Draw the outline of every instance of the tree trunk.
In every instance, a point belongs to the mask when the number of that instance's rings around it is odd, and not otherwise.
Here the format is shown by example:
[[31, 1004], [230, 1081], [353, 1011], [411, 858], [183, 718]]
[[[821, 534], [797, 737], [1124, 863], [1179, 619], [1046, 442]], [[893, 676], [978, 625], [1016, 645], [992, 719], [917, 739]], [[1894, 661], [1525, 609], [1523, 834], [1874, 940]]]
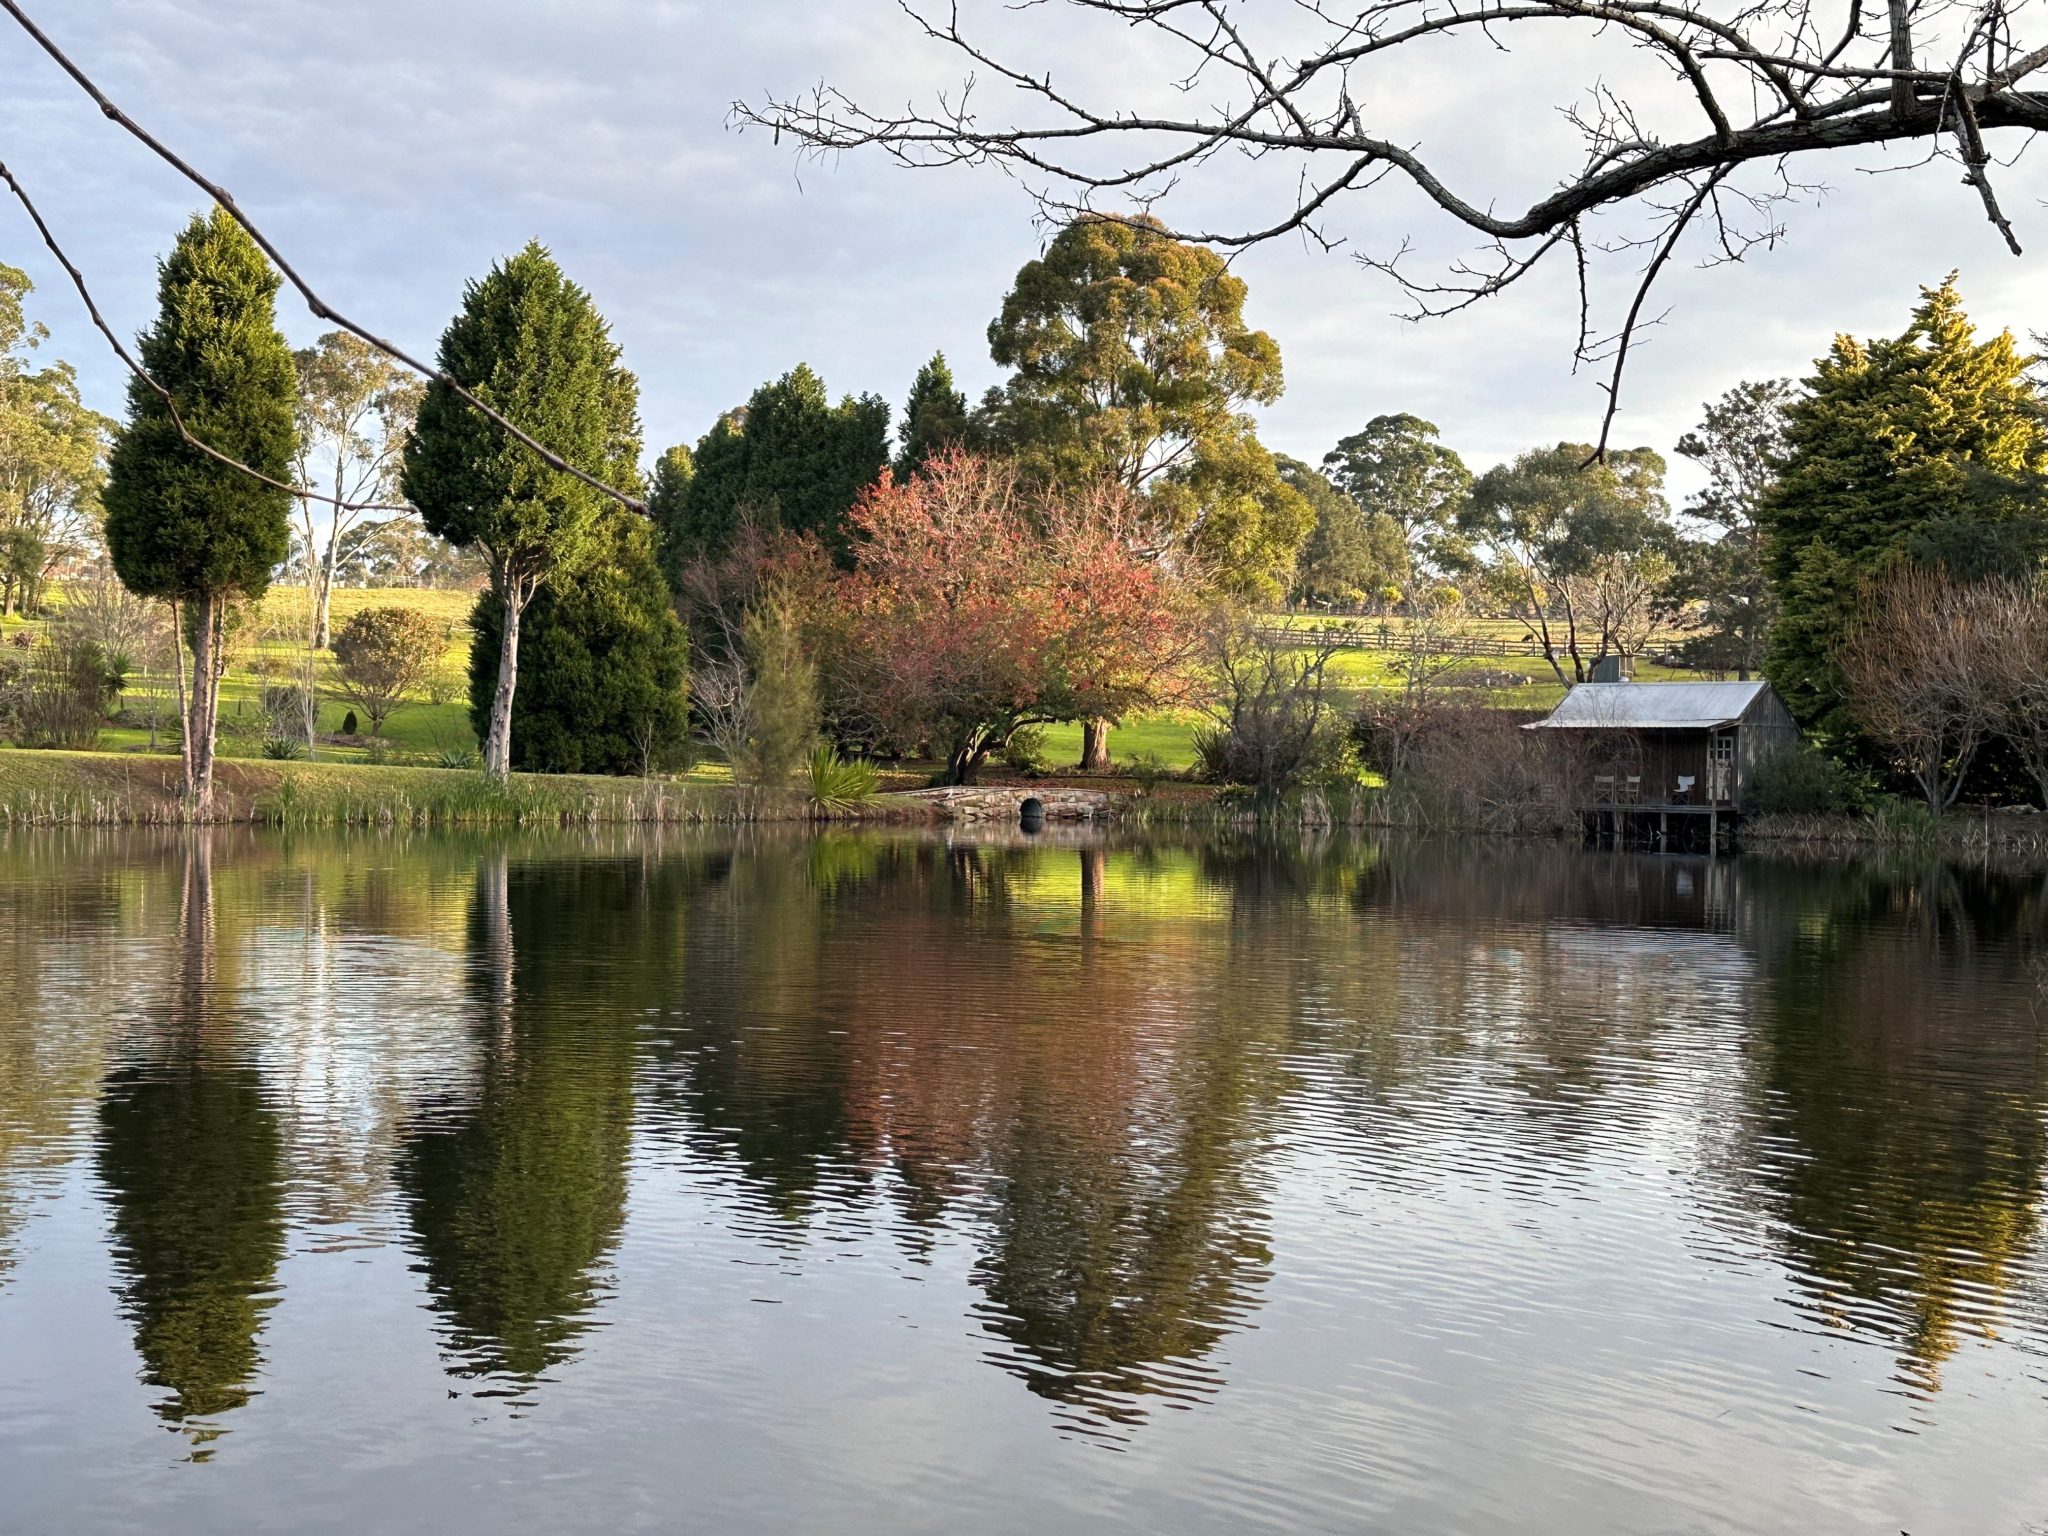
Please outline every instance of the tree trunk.
[[986, 746], [978, 748], [961, 744], [953, 749], [948, 760], [948, 779], [953, 785], [963, 787], [973, 785], [976, 772], [987, 753]]
[[330, 565], [321, 568], [316, 576], [315, 609], [313, 650], [324, 650], [331, 645], [331, 597], [333, 582], [332, 570]]
[[194, 598], [191, 609], [194, 619], [192, 686], [186, 701], [185, 736], [186, 785], [185, 797], [189, 810], [202, 815], [211, 809], [218, 689], [217, 662], [219, 594], [208, 592]]
[[1112, 761], [1108, 746], [1108, 734], [1112, 723], [1102, 719], [1092, 719], [1084, 722], [1081, 754], [1078, 766], [1082, 772], [1106, 773], [1111, 769]]
[[504, 583], [500, 658], [484, 756], [484, 770], [501, 783], [509, 781], [512, 711], [516, 685], [519, 632], [522, 604], [512, 583]]

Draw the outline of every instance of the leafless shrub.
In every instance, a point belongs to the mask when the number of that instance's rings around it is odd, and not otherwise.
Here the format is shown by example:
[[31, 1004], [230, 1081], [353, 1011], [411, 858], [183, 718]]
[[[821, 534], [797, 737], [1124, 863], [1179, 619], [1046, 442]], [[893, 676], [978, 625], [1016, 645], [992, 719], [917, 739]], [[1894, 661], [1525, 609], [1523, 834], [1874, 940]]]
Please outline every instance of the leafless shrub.
[[1249, 789], [1260, 803], [1270, 803], [1292, 790], [1329, 776], [1341, 763], [1345, 748], [1328, 668], [1339, 647], [1333, 639], [1306, 634], [1300, 643], [1286, 643], [1259, 627], [1249, 614], [1232, 610], [1215, 614], [1205, 632], [1209, 659], [1219, 687], [1208, 709], [1217, 724], [1196, 734], [1196, 750], [1205, 778]]
[[1855, 620], [1835, 653], [1851, 712], [1871, 738], [1893, 754], [1937, 816], [1955, 802], [1976, 751], [2009, 717], [2010, 667], [2004, 652], [2009, 645], [2012, 605], [2023, 596], [2002, 581], [1961, 586], [1937, 570], [1909, 565], [1887, 574], [1864, 591]]
[[1401, 771], [1390, 775], [1382, 802], [1385, 819], [1401, 824], [1436, 829], [1515, 835], [1554, 835], [1576, 826], [1600, 757], [1597, 745], [1572, 733], [1526, 731], [1527, 715], [1468, 703], [1437, 702], [1416, 713], [1404, 744]]

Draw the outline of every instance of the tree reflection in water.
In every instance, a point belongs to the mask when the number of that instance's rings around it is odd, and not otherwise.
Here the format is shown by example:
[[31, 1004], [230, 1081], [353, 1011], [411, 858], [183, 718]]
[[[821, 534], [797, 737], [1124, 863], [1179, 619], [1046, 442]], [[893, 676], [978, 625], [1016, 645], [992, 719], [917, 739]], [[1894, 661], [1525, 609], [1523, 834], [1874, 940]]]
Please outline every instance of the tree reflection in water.
[[[1901, 1380], [1923, 1394], [1939, 1390], [1942, 1366], [1967, 1335], [1995, 1338], [2011, 1272], [2036, 1240], [2047, 1138], [2042, 1114], [2048, 1078], [2039, 1030], [2012, 1027], [2027, 1016], [2031, 975], [2008, 936], [2041, 931], [2039, 894], [1934, 865], [1923, 869], [1837, 868], [1807, 871], [1766, 980], [1758, 1049], [1761, 1141], [1755, 1161], [1769, 1192], [1801, 1309], [1820, 1326], [1879, 1339], [1899, 1352]], [[1963, 1015], [1944, 1004], [1967, 984], [1982, 1010]]]
[[122, 1279], [121, 1304], [133, 1326], [146, 1382], [167, 1392], [155, 1407], [162, 1419], [187, 1431], [199, 1458], [220, 1431], [219, 1418], [249, 1402], [261, 1360], [258, 1341], [285, 1242], [281, 1193], [282, 1137], [256, 1070], [239, 1059], [240, 1045], [220, 999], [229, 992], [219, 972], [210, 832], [195, 832], [183, 855], [180, 909], [166, 997], [151, 1008], [135, 1060], [108, 1073], [99, 1108], [98, 1172], [111, 1212], [113, 1259]]
[[470, 984], [482, 1067], [474, 1095], [436, 1106], [407, 1129], [396, 1170], [430, 1295], [442, 1317], [452, 1373], [491, 1382], [479, 1392], [515, 1394], [572, 1356], [607, 1280], [600, 1271], [622, 1228], [632, 1119], [634, 1019], [625, 1009], [589, 1006], [620, 982], [597, 971], [603, 936], [635, 914], [621, 871], [612, 863], [514, 864], [501, 849], [480, 861], [470, 923]]
[[[1492, 844], [985, 843], [830, 833], [816, 837], [480, 846], [446, 842], [419, 856], [472, 891], [460, 933], [399, 848], [376, 878], [313, 879], [322, 851], [244, 847], [221, 867], [232, 914], [267, 911], [262, 878], [292, 892], [302, 933], [407, 931], [464, 957], [464, 1018], [385, 1060], [368, 1048], [362, 1101], [392, 1106], [360, 1156], [322, 1141], [307, 1159], [264, 1071], [297, 1037], [247, 1010], [253, 933], [219, 931], [212, 845], [203, 835], [98, 875], [89, 859], [0, 895], [76, 960], [0, 936], [0, 976], [45, 1022], [0, 1028], [0, 1074], [28, 1062], [35, 1094], [0, 1078], [0, 1239], [29, 1169], [100, 1086], [95, 1143], [123, 1309], [163, 1416], [201, 1447], [255, 1390], [288, 1221], [334, 1220], [328, 1192], [283, 1187], [338, 1179], [401, 1216], [452, 1375], [522, 1401], [576, 1358], [605, 1318], [632, 1176], [722, 1223], [736, 1257], [797, 1263], [812, 1245], [963, 1284], [978, 1350], [1084, 1434], [1130, 1435], [1156, 1408], [1210, 1402], [1233, 1372], [1231, 1345], [1300, 1254], [1275, 1253], [1284, 1189], [1342, 1190], [1321, 1282], [1398, 1315], [1400, 1291], [1483, 1332], [1482, 1308], [1521, 1305], [1500, 1255], [1458, 1252], [1447, 1237], [1578, 1203], [1592, 1212], [1641, 1167], [1624, 1220], [1561, 1251], [1597, 1290], [1634, 1220], [1682, 1228], [1694, 1259], [1740, 1250], [1803, 1329], [1884, 1348], [1910, 1390], [1929, 1395], [1967, 1342], [2018, 1324], [2043, 1348], [2039, 1262], [2047, 1078], [2033, 1001], [2045, 917], [2038, 883], [1947, 871], [1650, 858]], [[91, 1034], [61, 1059], [49, 1049], [63, 988], [124, 964], [122, 944], [168, 902], [177, 948], [118, 1050]], [[1699, 1275], [1670, 1258], [1661, 1280], [1679, 1291]], [[350, 1026], [388, 1047], [370, 1007]]]

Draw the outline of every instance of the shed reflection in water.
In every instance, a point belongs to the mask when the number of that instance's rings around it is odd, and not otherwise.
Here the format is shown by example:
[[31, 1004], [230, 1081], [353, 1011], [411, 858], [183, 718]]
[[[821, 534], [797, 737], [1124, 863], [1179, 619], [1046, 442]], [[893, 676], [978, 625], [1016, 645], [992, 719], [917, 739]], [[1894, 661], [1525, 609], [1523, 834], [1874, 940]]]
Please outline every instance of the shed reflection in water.
[[[1283, 1281], [1298, 1299], [1264, 1327], [1299, 1328], [1307, 1300], [1356, 1312], [1346, 1368], [1373, 1370], [1375, 1315], [1435, 1325], [1462, 1309], [1493, 1372], [1547, 1404], [1543, 1336], [1624, 1335], [1646, 1380], [1682, 1371], [1681, 1299], [1719, 1269], [1776, 1271], [1770, 1315], [1726, 1315], [1715, 1351], [1807, 1373], [1815, 1340], [1874, 1346], [1917, 1425], [1939, 1423], [1945, 1373], [1969, 1340], [1993, 1352], [1983, 1369], [2036, 1373], [2048, 1342], [2039, 1224], [2047, 1088], [2037, 1002], [2044, 910], [2039, 880], [1945, 869], [1657, 859], [1477, 845], [966, 846], [908, 837], [620, 837], [296, 843], [205, 832], [178, 838], [19, 838], [0, 847], [0, 1105], [0, 1326], [37, 1255], [37, 1221], [81, 1197], [64, 1172], [83, 1160], [102, 1211], [116, 1299], [155, 1409], [204, 1458], [289, 1362], [267, 1357], [266, 1330], [298, 1302], [293, 1263], [402, 1250], [459, 1393], [532, 1407], [576, 1373], [635, 1270], [634, 1229], [701, 1208], [724, 1258], [759, 1266], [832, 1252], [959, 1286], [977, 1354], [1036, 1394], [1066, 1433], [1128, 1443], [1161, 1407], [1204, 1410], [1231, 1395], [1234, 1345]], [[1257, 1389], [1324, 1389], [1283, 1346]], [[1513, 1232], [1566, 1204], [1584, 1215], [1526, 1245]], [[1882, 1425], [1891, 1409], [1844, 1395], [1827, 1410]]]

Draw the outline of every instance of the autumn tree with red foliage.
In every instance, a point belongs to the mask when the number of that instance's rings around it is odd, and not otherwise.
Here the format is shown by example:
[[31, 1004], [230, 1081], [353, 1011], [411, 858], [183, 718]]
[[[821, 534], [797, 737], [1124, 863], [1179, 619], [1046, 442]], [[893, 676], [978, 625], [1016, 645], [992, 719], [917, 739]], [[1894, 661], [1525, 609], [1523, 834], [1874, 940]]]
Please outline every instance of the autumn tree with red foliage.
[[1122, 524], [1142, 514], [1136, 502], [1109, 487], [1076, 494], [1026, 487], [1006, 461], [949, 451], [903, 485], [884, 477], [864, 493], [849, 515], [857, 567], [832, 587], [824, 659], [831, 709], [838, 720], [900, 750], [928, 747], [944, 755], [952, 782], [969, 783], [982, 763], [1022, 725], [1121, 716], [1172, 701], [1184, 685], [1194, 643], [1189, 602], [1173, 572], [1136, 554]]

